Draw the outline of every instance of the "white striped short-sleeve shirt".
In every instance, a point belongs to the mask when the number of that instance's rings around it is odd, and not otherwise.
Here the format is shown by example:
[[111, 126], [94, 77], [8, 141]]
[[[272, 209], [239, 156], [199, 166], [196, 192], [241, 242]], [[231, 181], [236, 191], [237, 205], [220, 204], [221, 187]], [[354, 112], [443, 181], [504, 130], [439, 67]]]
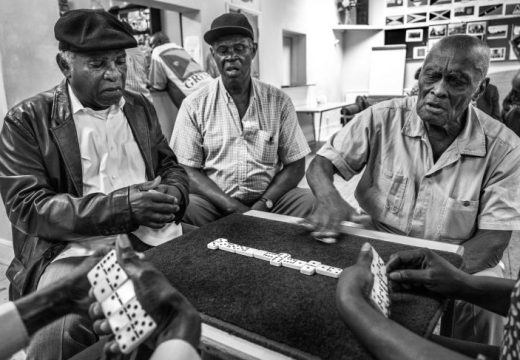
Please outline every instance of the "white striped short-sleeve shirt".
[[183, 101], [176, 120], [170, 144], [177, 156], [179, 163], [191, 167], [203, 169], [206, 175], [213, 181], [228, 195], [245, 203], [250, 203], [258, 199], [265, 191], [276, 174], [286, 165], [305, 157], [310, 151], [308, 144], [298, 122], [294, 107], [289, 97], [278, 88], [253, 79], [249, 107], [241, 120], [237, 108], [222, 82], [221, 78], [217, 78], [207, 86], [192, 94]]

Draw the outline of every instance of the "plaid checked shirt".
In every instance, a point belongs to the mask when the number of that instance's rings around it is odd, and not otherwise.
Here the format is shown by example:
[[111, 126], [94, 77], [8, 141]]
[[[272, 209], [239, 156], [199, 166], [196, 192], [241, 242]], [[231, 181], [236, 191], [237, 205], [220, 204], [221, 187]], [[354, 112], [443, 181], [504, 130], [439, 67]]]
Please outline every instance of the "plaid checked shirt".
[[294, 107], [289, 97], [280, 90], [272, 86], [253, 79], [249, 106], [241, 121], [234, 102], [222, 83], [221, 78], [217, 78], [184, 100], [178, 113], [170, 144], [177, 157], [180, 164], [196, 168], [202, 168], [208, 177], [218, 185], [226, 194], [247, 204], [256, 201], [265, 191], [274, 177], [282, 168], [284, 164], [289, 164], [302, 158], [310, 152], [306, 139], [298, 123]]

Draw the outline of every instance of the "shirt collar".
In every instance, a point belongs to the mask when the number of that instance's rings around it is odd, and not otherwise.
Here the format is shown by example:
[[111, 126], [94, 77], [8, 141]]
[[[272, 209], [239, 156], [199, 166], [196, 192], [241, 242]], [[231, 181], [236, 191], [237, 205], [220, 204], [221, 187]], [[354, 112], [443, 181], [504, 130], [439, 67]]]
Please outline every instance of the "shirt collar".
[[[218, 79], [218, 85], [221, 93], [226, 95], [225, 96], [226, 103], [228, 103], [233, 100], [232, 99], [231, 95], [229, 94], [224, 85], [222, 79], [221, 75]], [[250, 99], [250, 103], [253, 103], [256, 98], [257, 91], [256, 88], [256, 84], [255, 79], [251, 77], [251, 88]]]
[[[85, 108], [75, 94], [70, 84], [67, 84], [70, 101], [72, 114], [74, 115], [80, 111], [84, 111], [93, 115], [100, 114], [105, 111], [96, 111], [90, 108]], [[107, 115], [111, 111], [116, 110], [116, 107], [122, 110], [126, 102], [123, 96], [122, 96], [119, 102], [119, 104], [111, 106], [106, 113]]]
[[467, 110], [467, 114], [466, 123], [463, 129], [456, 139], [458, 149], [461, 154], [482, 157], [486, 155], [486, 143], [484, 131], [482, 124], [476, 113], [475, 108], [471, 103]]
[[[475, 111], [474, 106], [470, 104], [467, 110], [466, 121], [464, 127], [455, 140], [459, 154], [484, 157], [486, 153], [486, 146], [484, 130], [480, 120]], [[427, 133], [423, 122], [418, 115], [416, 109], [417, 97], [415, 97], [406, 121], [402, 129], [402, 133], [410, 137], [421, 137]]]

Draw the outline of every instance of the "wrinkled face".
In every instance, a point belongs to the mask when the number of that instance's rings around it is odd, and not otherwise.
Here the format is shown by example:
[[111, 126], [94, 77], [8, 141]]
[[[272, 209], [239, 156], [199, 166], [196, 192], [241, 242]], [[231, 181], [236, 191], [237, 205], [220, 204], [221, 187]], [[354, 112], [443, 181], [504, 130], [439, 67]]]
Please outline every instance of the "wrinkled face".
[[246, 81], [250, 76], [252, 60], [256, 54], [257, 46], [250, 38], [240, 35], [228, 35], [220, 38], [214, 42], [211, 48], [211, 51], [223, 80], [225, 81]]
[[472, 99], [477, 97], [485, 88], [482, 71], [479, 67], [481, 63], [478, 52], [466, 53], [452, 49], [436, 48], [429, 54], [424, 63], [419, 78], [419, 90], [417, 106], [417, 112], [421, 119], [431, 125], [445, 127], [454, 122], [462, 122], [461, 117]]
[[75, 94], [81, 102], [83, 106], [91, 108], [95, 110], [105, 109], [120, 102], [125, 84], [127, 67], [125, 49], [109, 51], [84, 53], [76, 53], [72, 60], [69, 68], [62, 71], [67, 78]]

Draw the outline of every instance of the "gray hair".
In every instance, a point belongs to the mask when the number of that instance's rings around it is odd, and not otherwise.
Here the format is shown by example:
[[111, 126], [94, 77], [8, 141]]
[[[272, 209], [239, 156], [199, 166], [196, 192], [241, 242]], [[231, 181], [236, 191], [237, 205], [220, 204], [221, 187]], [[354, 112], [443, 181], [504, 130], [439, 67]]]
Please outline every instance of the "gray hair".
[[70, 68], [72, 61], [76, 55], [74, 52], [67, 50], [60, 50], [58, 54], [58, 58], [59, 56]]

